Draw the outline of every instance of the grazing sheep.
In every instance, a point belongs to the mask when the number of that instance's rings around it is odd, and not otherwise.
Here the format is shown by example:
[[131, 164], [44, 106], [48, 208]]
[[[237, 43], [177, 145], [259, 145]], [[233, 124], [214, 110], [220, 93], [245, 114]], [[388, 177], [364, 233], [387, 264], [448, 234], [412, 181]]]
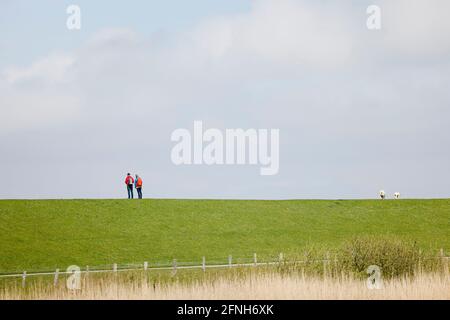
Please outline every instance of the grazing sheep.
[[382, 189], [379, 193], [381, 199], [385, 199], [385, 191], [383, 190]]
[[400, 193], [399, 192], [395, 192], [394, 194], [394, 198], [397, 199], [399, 199], [400, 195]]

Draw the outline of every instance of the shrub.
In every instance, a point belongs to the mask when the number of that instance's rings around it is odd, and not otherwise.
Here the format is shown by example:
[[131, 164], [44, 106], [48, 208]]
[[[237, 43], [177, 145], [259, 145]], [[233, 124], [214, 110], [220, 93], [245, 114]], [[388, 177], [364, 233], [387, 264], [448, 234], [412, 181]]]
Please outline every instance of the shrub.
[[415, 242], [410, 242], [390, 237], [382, 236], [369, 236], [365, 237], [357, 237], [345, 243], [340, 253], [340, 262], [342, 270], [353, 272], [362, 275], [366, 275], [367, 268], [371, 265], [375, 265], [381, 268], [382, 276], [389, 278], [406, 275], [413, 274], [416, 270], [422, 257], [418, 248]]

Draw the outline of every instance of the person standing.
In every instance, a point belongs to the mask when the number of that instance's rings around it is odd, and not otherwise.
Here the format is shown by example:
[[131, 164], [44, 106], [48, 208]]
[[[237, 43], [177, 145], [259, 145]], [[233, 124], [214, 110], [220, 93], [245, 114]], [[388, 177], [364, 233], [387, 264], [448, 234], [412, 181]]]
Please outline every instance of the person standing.
[[128, 195], [128, 199], [133, 199], [134, 195], [133, 194], [133, 188], [134, 180], [130, 173], [127, 173], [127, 175], [125, 179], [125, 183], [127, 186]]
[[138, 198], [141, 199], [142, 199], [142, 185], [143, 183], [141, 177], [139, 177], [136, 173], [135, 178], [135, 187], [138, 194]]

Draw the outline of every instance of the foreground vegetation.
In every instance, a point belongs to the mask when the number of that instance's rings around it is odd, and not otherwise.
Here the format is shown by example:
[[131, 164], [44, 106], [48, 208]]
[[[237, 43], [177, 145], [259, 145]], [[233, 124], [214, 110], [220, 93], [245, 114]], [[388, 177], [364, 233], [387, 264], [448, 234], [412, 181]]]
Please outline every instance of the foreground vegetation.
[[[306, 250], [301, 259], [281, 259], [278, 263], [249, 266], [238, 266], [207, 269], [138, 270], [119, 272], [84, 273], [68, 275], [63, 274], [58, 277], [51, 275], [30, 276], [26, 281], [20, 278], [3, 278], [0, 282], [0, 299], [433, 299], [450, 299], [449, 259], [440, 255], [434, 256], [417, 248], [416, 244], [390, 237], [357, 237], [345, 242], [333, 257], [322, 257], [321, 252], [313, 249]], [[375, 265], [379, 273], [373, 273], [371, 268]], [[78, 280], [66, 282], [76, 276]], [[72, 287], [77, 282], [75, 291]]]
[[202, 256], [206, 256], [208, 263], [227, 263], [227, 256], [232, 254], [234, 262], [239, 262], [239, 258], [247, 258], [251, 261], [254, 252], [258, 253], [258, 260], [276, 260], [279, 252], [283, 252], [286, 258], [296, 259], [306, 254], [312, 246], [322, 257], [328, 250], [333, 258], [334, 251], [356, 236], [387, 236], [409, 241], [418, 249], [435, 254], [442, 247], [447, 253], [450, 248], [450, 200], [398, 200], [392, 201], [370, 200], [348, 200], [342, 201], [326, 200], [259, 201], [208, 200], [139, 200], [60, 200], [36, 201], [10, 200], [0, 201], [0, 273], [64, 269], [70, 265], [89, 266], [100, 265], [109, 266], [113, 263], [156, 262], [171, 264], [173, 259], [200, 265]]
[[[450, 300], [450, 282], [448, 277], [432, 274], [425, 274], [411, 278], [395, 279], [384, 281], [382, 289], [369, 289], [363, 280], [343, 276], [339, 278], [308, 278], [296, 276], [283, 276], [276, 274], [255, 275], [244, 278], [231, 280], [224, 278], [219, 280], [212, 284], [198, 283], [187, 285], [177, 283], [167, 286], [159, 287], [137, 282], [129, 283], [99, 282], [92, 283], [86, 288], [79, 292], [71, 292], [66, 290], [42, 291], [37, 286], [28, 298], [33, 299], [165, 299], [193, 299], [198, 300], [225, 299], [229, 300], [242, 299], [358, 299], [434, 299]], [[22, 296], [12, 293], [0, 294], [0, 299], [18, 299]]]
[[114, 274], [82, 274], [79, 290], [67, 290], [65, 277], [55, 286], [50, 278], [35, 279], [24, 288], [17, 282], [12, 281], [5, 285], [0, 286], [0, 300], [7, 299], [419, 299], [450, 299], [450, 279], [447, 271], [437, 270], [431, 273], [418, 271], [412, 275], [405, 275], [389, 278], [382, 277], [379, 286], [375, 289], [367, 284], [367, 279], [348, 272], [333, 273], [327, 272], [320, 274], [307, 268], [295, 269], [280, 267], [252, 267], [203, 271], [195, 270], [180, 270], [176, 275], [168, 272], [130, 272]]

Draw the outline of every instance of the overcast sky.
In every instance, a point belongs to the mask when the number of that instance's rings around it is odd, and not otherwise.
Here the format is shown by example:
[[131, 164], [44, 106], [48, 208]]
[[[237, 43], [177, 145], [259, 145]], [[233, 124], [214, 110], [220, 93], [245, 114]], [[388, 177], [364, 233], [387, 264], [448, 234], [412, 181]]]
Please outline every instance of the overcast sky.
[[[0, 198], [126, 198], [124, 180], [126, 172], [139, 173], [144, 181], [144, 197], [173, 198], [244, 198], [267, 199], [307, 198], [374, 198], [382, 188], [390, 197], [397, 191], [408, 198], [450, 197], [450, 0], [318, 1], [286, 0], [100, 1], [0, 0], [0, 9]], [[171, 133], [178, 128], [192, 129], [194, 120], [202, 120], [205, 128], [280, 129], [280, 169], [276, 176], [261, 176], [256, 165], [222, 166], [216, 165], [176, 166], [171, 161]], [[75, 3], [81, 7], [81, 30], [68, 30], [66, 7]], [[366, 9], [371, 3], [381, 7], [381, 30], [368, 30]]]

